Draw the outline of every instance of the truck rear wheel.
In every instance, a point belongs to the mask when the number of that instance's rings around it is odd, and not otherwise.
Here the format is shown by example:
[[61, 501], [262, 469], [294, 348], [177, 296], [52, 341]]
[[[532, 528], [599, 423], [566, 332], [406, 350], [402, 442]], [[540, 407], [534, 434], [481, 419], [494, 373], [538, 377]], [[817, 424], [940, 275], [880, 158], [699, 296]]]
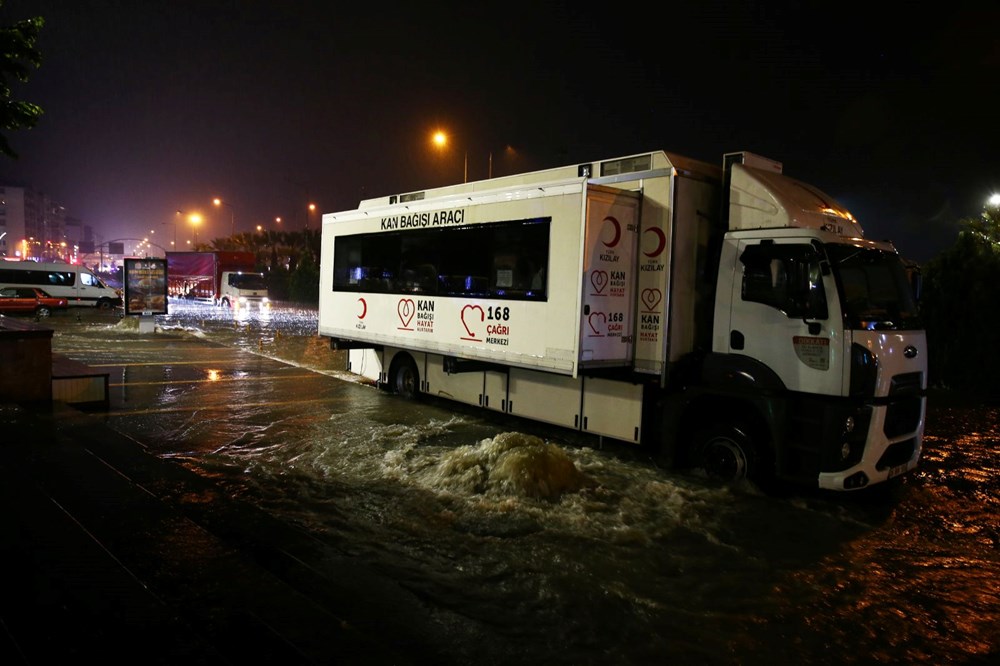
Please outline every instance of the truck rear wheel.
[[735, 483], [746, 480], [754, 480], [761, 475], [761, 452], [759, 446], [752, 437], [748, 428], [741, 424], [719, 424], [704, 428], [696, 434], [692, 450], [693, 466], [704, 470], [710, 478], [729, 483]]
[[416, 365], [412, 358], [406, 354], [402, 354], [393, 360], [392, 369], [390, 375], [390, 388], [392, 392], [407, 399], [415, 399], [419, 391], [419, 373]]

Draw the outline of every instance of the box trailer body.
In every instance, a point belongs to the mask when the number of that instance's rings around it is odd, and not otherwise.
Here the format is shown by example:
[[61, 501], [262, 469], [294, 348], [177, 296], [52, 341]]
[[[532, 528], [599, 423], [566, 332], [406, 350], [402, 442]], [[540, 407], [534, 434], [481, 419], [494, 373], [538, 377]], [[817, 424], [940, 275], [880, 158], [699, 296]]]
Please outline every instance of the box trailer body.
[[200, 252], [167, 252], [167, 265], [168, 296], [201, 301], [227, 307], [265, 310], [271, 307], [264, 275], [255, 270], [255, 258], [252, 252], [224, 251], [204, 251]]
[[822, 191], [781, 174], [781, 164], [747, 153], [729, 153], [719, 167], [660, 151], [364, 201], [357, 210], [323, 215], [319, 331], [336, 348], [349, 348], [349, 369], [399, 393], [433, 395], [619, 440], [656, 446], [668, 462], [700, 465], [726, 478], [776, 478], [840, 490], [865, 487], [915, 469], [921, 452], [926, 392], [926, 344], [900, 258], [890, 244], [866, 241], [859, 223]]

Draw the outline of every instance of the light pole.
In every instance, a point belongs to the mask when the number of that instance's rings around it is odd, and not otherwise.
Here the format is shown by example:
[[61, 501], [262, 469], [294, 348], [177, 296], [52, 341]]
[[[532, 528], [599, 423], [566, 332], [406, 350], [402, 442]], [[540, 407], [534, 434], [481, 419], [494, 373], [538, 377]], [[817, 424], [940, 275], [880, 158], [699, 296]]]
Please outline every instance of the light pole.
[[[432, 136], [432, 141], [437, 148], [442, 150], [447, 146], [450, 141], [449, 136], [443, 130], [437, 130]], [[468, 149], [466, 148], [463, 153], [463, 183], [468, 183]], [[490, 149], [488, 160], [488, 178], [492, 178], [493, 162], [493, 153]]]
[[213, 199], [213, 204], [217, 206], [226, 206], [230, 208], [231, 214], [231, 237], [235, 237], [235, 215], [233, 206], [220, 198], [217, 197]]
[[310, 202], [308, 205], [305, 227], [308, 231], [311, 215], [316, 209], [316, 205]]
[[[432, 136], [432, 141], [439, 149], [443, 149], [449, 144], [449, 137], [444, 131], [438, 130]], [[464, 153], [463, 170], [463, 183], [467, 183], [468, 171], [468, 152], [467, 149]]]
[[161, 226], [169, 225], [173, 227], [173, 240], [171, 244], [173, 248], [176, 248], [176, 222], [161, 222]]
[[[188, 219], [192, 226], [194, 235], [194, 245], [196, 246], [198, 241], [197, 232], [197, 227], [202, 221], [201, 215], [197, 213], [189, 214], [177, 209], [176, 214], [178, 216], [187, 215]], [[187, 244], [191, 244], [189, 240]]]

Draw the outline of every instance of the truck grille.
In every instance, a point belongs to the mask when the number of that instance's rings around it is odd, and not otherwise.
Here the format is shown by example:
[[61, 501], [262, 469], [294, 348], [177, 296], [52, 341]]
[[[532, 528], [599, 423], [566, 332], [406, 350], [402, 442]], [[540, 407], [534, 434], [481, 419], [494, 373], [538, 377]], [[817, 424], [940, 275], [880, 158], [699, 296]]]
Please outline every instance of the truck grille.
[[886, 437], [892, 438], [916, 431], [919, 424], [922, 409], [923, 399], [921, 390], [922, 382], [922, 373], [915, 372], [898, 375], [892, 378], [889, 393], [890, 403], [887, 408], [883, 430]]

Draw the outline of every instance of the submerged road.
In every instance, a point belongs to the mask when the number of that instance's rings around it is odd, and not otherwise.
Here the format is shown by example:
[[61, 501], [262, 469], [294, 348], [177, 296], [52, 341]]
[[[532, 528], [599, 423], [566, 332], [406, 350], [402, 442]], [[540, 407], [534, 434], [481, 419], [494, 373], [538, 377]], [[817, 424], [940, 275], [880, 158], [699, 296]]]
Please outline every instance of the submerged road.
[[881, 498], [808, 493], [769, 498], [752, 487], [729, 488], [657, 468], [641, 457], [571, 444], [562, 435], [545, 440], [458, 408], [400, 400], [350, 380], [339, 357], [318, 339], [308, 313], [248, 323], [211, 307], [159, 319], [156, 333], [144, 335], [104, 316], [52, 318], [55, 350], [109, 373], [111, 408], [99, 413], [0, 405], [0, 554], [9, 582], [0, 595], [0, 664], [46, 664], [98, 658], [107, 663], [252, 663], [619, 664], [993, 664], [1000, 653], [1000, 531], [1000, 414], [998, 406], [932, 405], [922, 467]]
[[[0, 405], [0, 513], [5, 583], [0, 602], [0, 664], [49, 664], [99, 656], [104, 663], [418, 663], [442, 660], [423, 642], [423, 616], [413, 596], [362, 563], [238, 498], [227, 496], [209, 479], [149, 452], [143, 444], [108, 426], [120, 418], [202, 419], [207, 412], [254, 408], [278, 411], [337, 401], [332, 378], [242, 351], [183, 337], [130, 341], [127, 352], [120, 346], [74, 353], [112, 373], [112, 406], [107, 414], [86, 414], [64, 406], [26, 408], [14, 404]], [[185, 407], [163, 402], [163, 395], [175, 398], [207, 386], [215, 390]], [[288, 398], [282, 388], [291, 384], [307, 399]]]

